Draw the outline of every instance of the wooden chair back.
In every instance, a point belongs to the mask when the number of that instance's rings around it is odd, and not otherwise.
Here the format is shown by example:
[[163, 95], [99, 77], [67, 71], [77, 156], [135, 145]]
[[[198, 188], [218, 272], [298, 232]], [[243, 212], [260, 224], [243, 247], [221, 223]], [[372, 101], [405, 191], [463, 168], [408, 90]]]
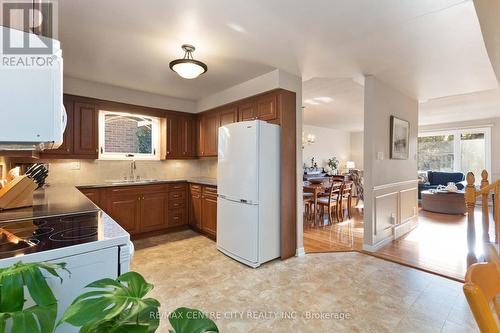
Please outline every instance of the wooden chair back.
[[334, 175], [330, 177], [332, 183], [337, 182], [344, 182], [345, 180], [345, 176], [341, 175]]
[[343, 196], [352, 196], [353, 184], [353, 182], [351, 181], [345, 181], [343, 185]]
[[500, 318], [500, 305], [496, 298], [500, 291], [500, 273], [495, 262], [488, 262], [486, 263], [478, 263], [471, 265], [467, 271], [463, 288], [467, 301], [481, 332], [486, 333], [500, 333], [500, 330], [494, 317], [495, 314], [490, 306], [493, 303], [497, 318]]
[[333, 182], [330, 188], [329, 195], [329, 203], [330, 205], [333, 201], [338, 200], [342, 197], [343, 189], [343, 183], [335, 182]]

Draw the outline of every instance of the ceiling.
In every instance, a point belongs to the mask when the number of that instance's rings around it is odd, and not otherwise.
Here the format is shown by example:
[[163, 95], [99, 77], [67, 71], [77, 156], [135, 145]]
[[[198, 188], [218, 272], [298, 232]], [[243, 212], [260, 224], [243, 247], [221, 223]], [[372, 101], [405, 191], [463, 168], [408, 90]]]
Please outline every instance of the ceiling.
[[310, 125], [322, 127], [339, 129], [349, 131], [362, 131], [364, 126], [364, 87], [348, 78], [341, 79], [315, 78], [307, 81], [303, 82], [303, 123]]
[[419, 105], [419, 124], [424, 125], [468, 121], [500, 117], [500, 89], [494, 89], [485, 91], [434, 99]]
[[[65, 58], [65, 75], [163, 95], [196, 100], [277, 68], [302, 76], [304, 81], [316, 78], [358, 78], [365, 74], [375, 75], [387, 83], [420, 100], [497, 88], [497, 83], [482, 40], [479, 26], [472, 1], [458, 0], [275, 0], [271, 1], [219, 0], [149, 0], [135, 1], [113, 0], [59, 1], [59, 34]], [[196, 46], [195, 58], [207, 63], [209, 72], [194, 80], [184, 80], [169, 70], [168, 62], [183, 55], [180, 47], [185, 42]], [[304, 95], [313, 96], [320, 92], [308, 91], [305, 84]], [[343, 99], [331, 95], [334, 100]]]

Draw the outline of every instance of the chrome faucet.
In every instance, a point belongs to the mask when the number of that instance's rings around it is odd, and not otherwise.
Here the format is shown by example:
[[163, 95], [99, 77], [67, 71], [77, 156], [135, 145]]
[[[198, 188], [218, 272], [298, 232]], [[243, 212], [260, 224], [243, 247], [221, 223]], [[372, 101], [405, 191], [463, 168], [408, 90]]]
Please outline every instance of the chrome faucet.
[[137, 169], [135, 160], [132, 160], [130, 166], [130, 176], [131, 180], [136, 180], [136, 174], [135, 176], [136, 169]]

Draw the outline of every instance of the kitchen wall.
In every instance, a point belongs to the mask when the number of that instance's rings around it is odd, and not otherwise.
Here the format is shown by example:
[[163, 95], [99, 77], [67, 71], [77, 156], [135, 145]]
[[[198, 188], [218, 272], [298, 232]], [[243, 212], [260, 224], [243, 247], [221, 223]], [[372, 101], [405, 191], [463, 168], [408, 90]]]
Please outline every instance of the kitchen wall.
[[192, 113], [196, 112], [196, 104], [194, 101], [172, 97], [149, 93], [125, 88], [101, 83], [64, 76], [64, 93], [118, 102], [149, 107], [186, 112]]
[[[49, 176], [46, 181], [52, 184], [67, 184], [74, 185], [102, 183], [111, 180], [119, 180], [130, 175], [130, 161], [80, 160], [49, 160]], [[136, 161], [136, 174], [142, 178], [159, 179], [173, 179], [194, 177], [207, 176], [212, 170], [205, 166], [202, 173], [201, 162], [197, 160], [173, 160], [171, 161]]]
[[341, 170], [345, 165], [345, 162], [351, 159], [351, 140], [349, 132], [335, 129], [307, 125], [303, 125], [304, 136], [311, 134], [315, 136], [315, 142], [312, 144], [305, 144], [302, 154], [303, 162], [308, 168], [311, 163], [311, 158], [314, 157], [319, 166], [323, 167], [327, 165], [328, 160], [334, 156], [342, 162], [340, 166]]
[[355, 164], [356, 169], [364, 170], [363, 147], [363, 137], [364, 133], [362, 132], [351, 132], [350, 135], [350, 143], [351, 159]]
[[[364, 138], [364, 171], [365, 185], [364, 220], [365, 224], [364, 235], [364, 250], [374, 251], [394, 238], [394, 234], [399, 235], [415, 226], [417, 219], [417, 209], [418, 205], [417, 194], [417, 164], [416, 155], [418, 128], [418, 102], [384, 83], [373, 76], [366, 76], [365, 81]], [[410, 122], [409, 160], [396, 160], [390, 159], [390, 118], [391, 114]]]
[[431, 125], [419, 126], [419, 131], [427, 131], [451, 129], [455, 129], [477, 127], [491, 127], [491, 180], [495, 181], [496, 180], [500, 179], [500, 117], [495, 118], [485, 119], [473, 121], [454, 122]]
[[218, 165], [216, 156], [211, 158], [207, 158], [201, 159], [199, 160], [200, 176], [201, 177], [213, 178], [216, 179], [217, 177], [217, 167]]

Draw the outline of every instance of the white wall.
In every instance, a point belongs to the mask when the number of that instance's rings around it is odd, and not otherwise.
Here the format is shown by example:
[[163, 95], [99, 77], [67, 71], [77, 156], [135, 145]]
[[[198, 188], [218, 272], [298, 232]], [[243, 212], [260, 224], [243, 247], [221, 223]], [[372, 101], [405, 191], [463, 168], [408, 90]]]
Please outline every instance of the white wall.
[[498, 80], [500, 81], [500, 24], [499, 26], [500, 18], [500, 0], [473, 0], [479, 21], [485, 44], [489, 57]]
[[362, 132], [351, 132], [350, 135], [350, 145], [351, 159], [355, 164], [356, 169], [364, 170], [364, 161], [363, 157], [364, 152], [363, 143], [363, 139], [364, 133]]
[[311, 158], [314, 157], [320, 167], [326, 166], [328, 160], [334, 156], [341, 161], [341, 169], [345, 166], [345, 162], [351, 159], [351, 139], [350, 132], [334, 129], [307, 125], [303, 125], [303, 130], [305, 138], [309, 134], [313, 134], [315, 137], [315, 144], [305, 145], [302, 154], [303, 162], [309, 167], [311, 162]]
[[280, 70], [275, 70], [239, 84], [201, 99], [197, 103], [197, 111], [202, 112], [226, 104], [265, 92], [278, 88], [284, 88], [280, 86]]
[[[364, 167], [365, 189], [364, 217], [365, 227], [364, 237], [366, 250], [374, 250], [392, 238], [394, 224], [402, 225], [412, 223], [416, 220], [417, 196], [417, 164], [416, 155], [418, 124], [418, 102], [382, 82], [373, 76], [367, 76], [365, 80], [364, 138]], [[391, 114], [410, 122], [409, 160], [390, 160], [390, 118]], [[383, 154], [383, 159], [377, 159], [377, 154]]]
[[64, 76], [64, 93], [118, 102], [137, 105], [192, 113], [196, 112], [196, 104], [194, 101], [155, 94], [120, 87], [106, 84]]
[[468, 128], [475, 127], [491, 127], [491, 180], [495, 181], [500, 179], [500, 117], [495, 118], [485, 119], [473, 121], [455, 122], [431, 125], [419, 126], [419, 131], [428, 131], [452, 129]]

